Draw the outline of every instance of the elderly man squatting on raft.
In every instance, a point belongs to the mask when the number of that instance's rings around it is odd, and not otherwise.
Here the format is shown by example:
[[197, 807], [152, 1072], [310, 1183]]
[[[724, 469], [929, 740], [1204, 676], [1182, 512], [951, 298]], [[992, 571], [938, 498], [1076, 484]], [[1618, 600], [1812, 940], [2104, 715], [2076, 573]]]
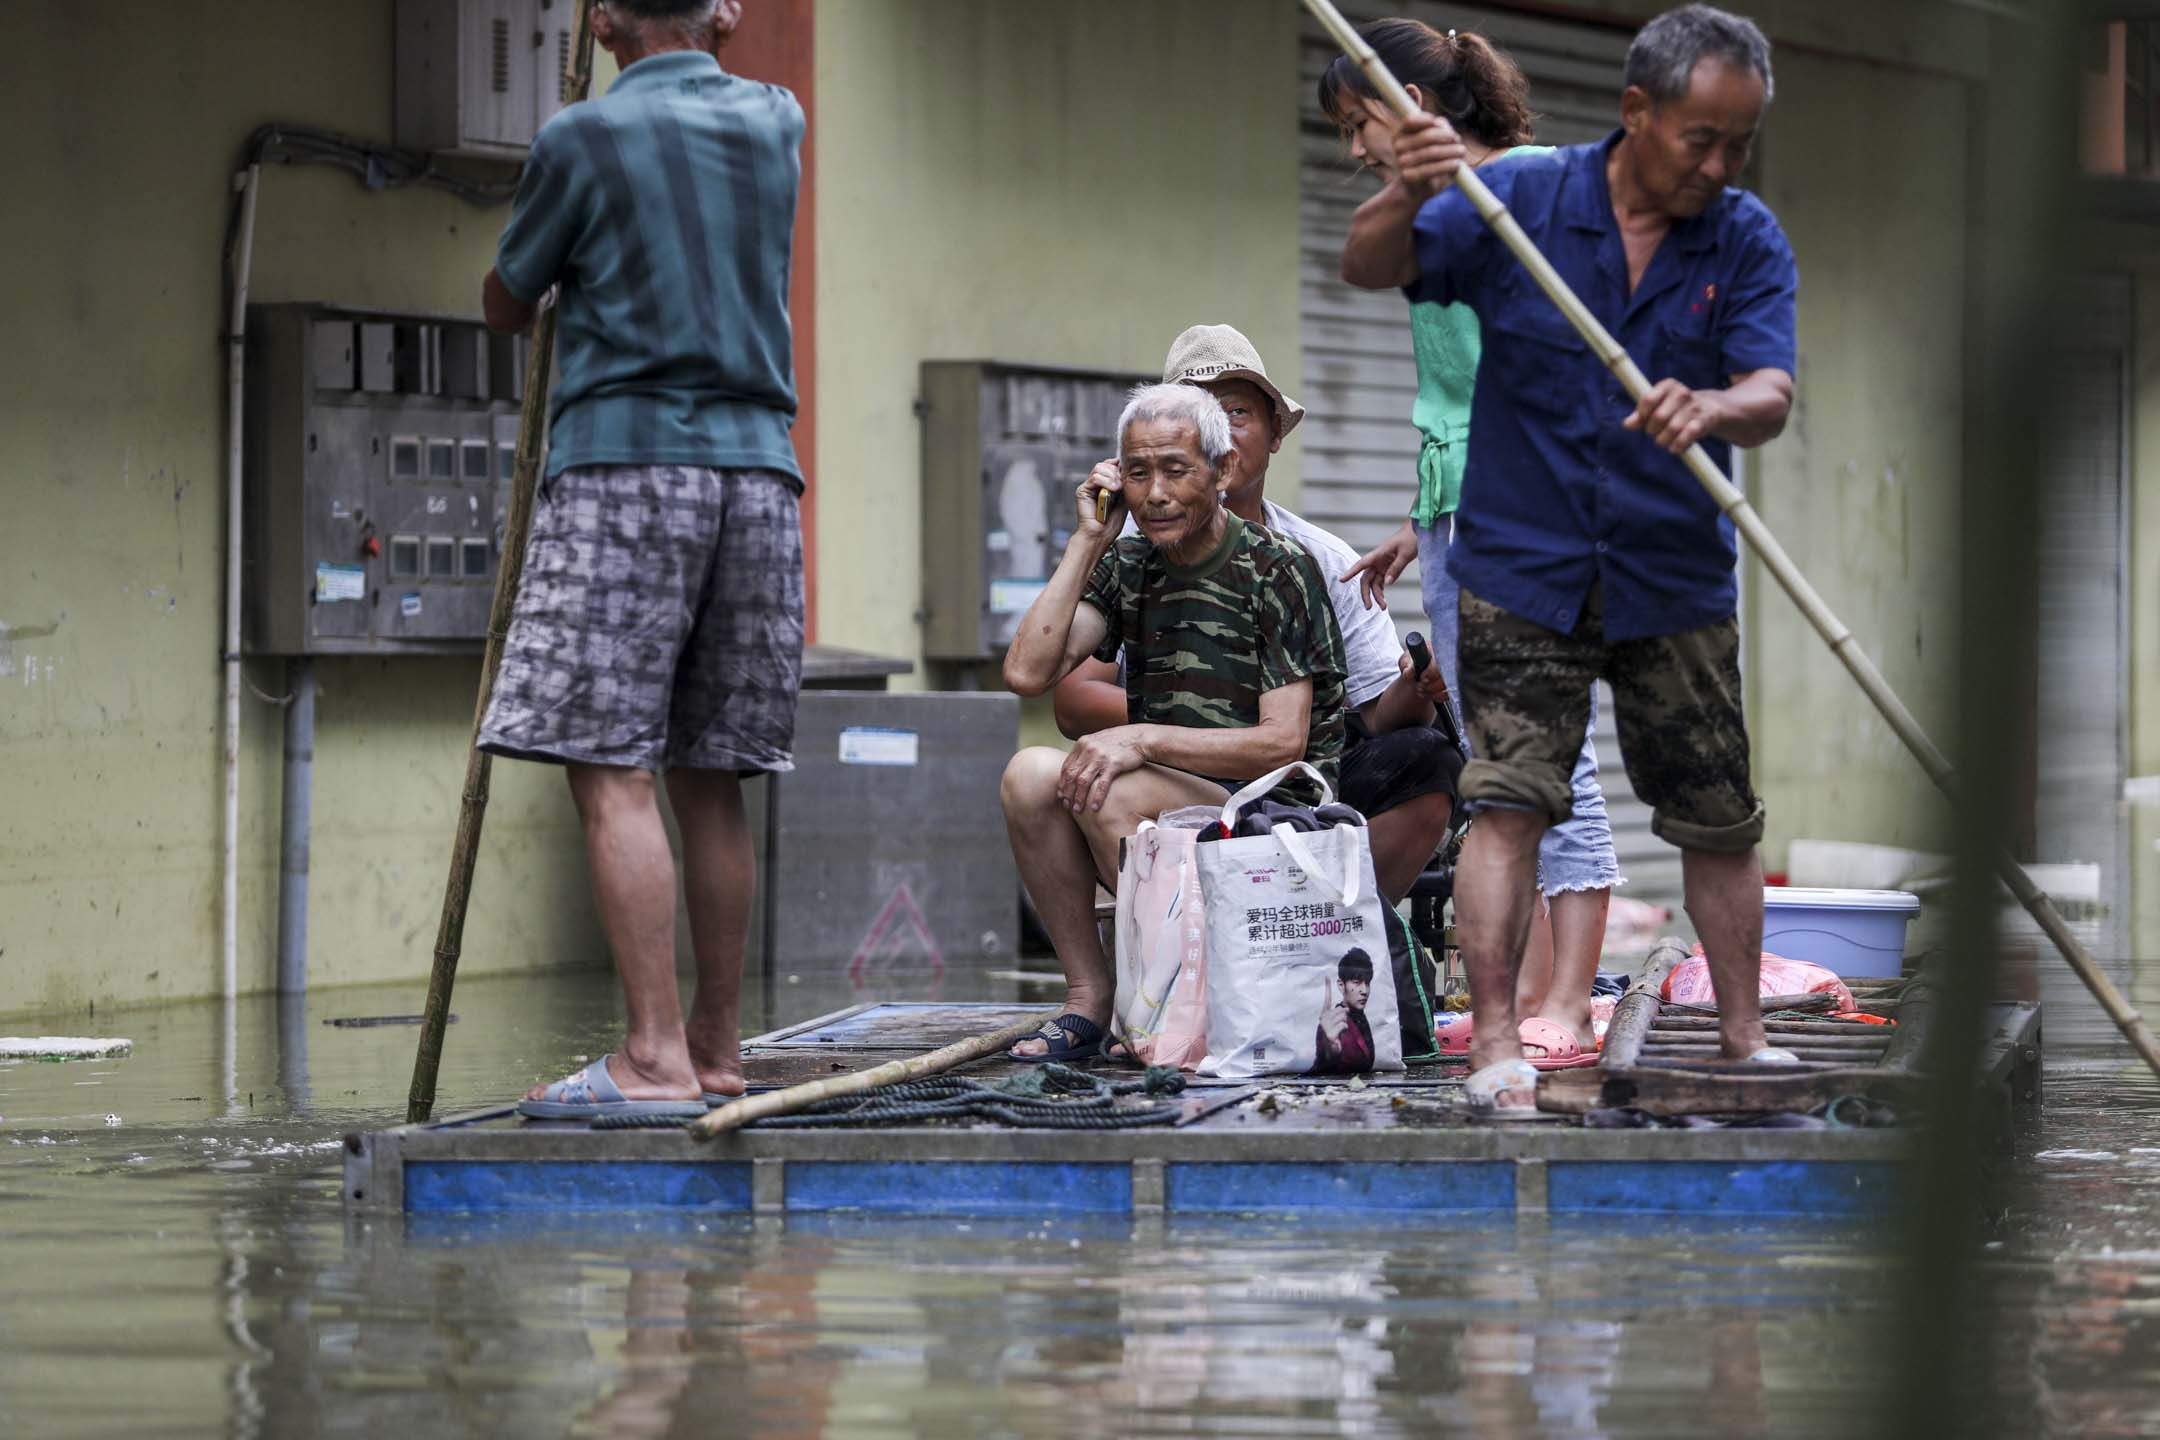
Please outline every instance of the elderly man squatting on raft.
[[1395, 144], [1398, 178], [1356, 217], [1343, 257], [1344, 279], [1369, 288], [1404, 287], [1412, 300], [1469, 303], [1485, 334], [1462, 497], [1447, 566], [1461, 585], [1460, 683], [1475, 755], [1460, 789], [1479, 813], [1458, 868], [1456, 901], [1476, 1012], [1470, 1099], [1506, 1117], [1534, 1115], [1535, 1072], [1521, 1058], [1514, 1006], [1540, 836], [1571, 810], [1568, 782], [1597, 677], [1613, 684], [1623, 759], [1635, 790], [1653, 806], [1655, 833], [1682, 849], [1687, 905], [1706, 949], [1719, 1002], [1721, 1046], [1727, 1057], [1790, 1061], [1765, 1043], [1758, 996], [1762, 930], [1761, 803], [1752, 788], [1739, 673], [1733, 529], [1678, 457], [1699, 440], [1722, 467], [1733, 445], [1758, 446], [1781, 433], [1793, 401], [1796, 270], [1786, 237], [1759, 198], [1729, 189], [1746, 165], [1772, 91], [1769, 44], [1751, 21], [1693, 4], [1650, 21], [1629, 50], [1619, 130], [1604, 140], [1494, 166], [1486, 182], [1585, 304], [1657, 380], [1634, 404], [1451, 182], [1465, 149], [1446, 121], [1427, 113], [1401, 122]]
[[[1364, 604], [1359, 583], [1340, 578], [1357, 567], [1356, 552], [1342, 539], [1280, 505], [1265, 493], [1270, 460], [1306, 412], [1269, 378], [1262, 358], [1246, 336], [1229, 325], [1196, 325], [1176, 336], [1164, 361], [1163, 382], [1195, 384], [1215, 396], [1229, 419], [1238, 472], [1222, 498], [1230, 513], [1301, 545], [1319, 564], [1343, 644], [1345, 663], [1345, 736], [1338, 797], [1367, 818], [1376, 881], [1389, 907], [1388, 946], [1399, 996], [1433, 984], [1432, 972], [1412, 953], [1417, 941], [1394, 907], [1406, 896], [1445, 838], [1454, 812], [1456, 782], [1466, 757], [1454, 733], [1443, 666], [1434, 664], [1417, 676], [1386, 610]], [[1122, 665], [1090, 659], [1077, 667], [1055, 689], [1055, 709], [1060, 731], [1071, 739], [1129, 723]], [[1410, 1060], [1439, 1057], [1429, 1006], [1406, 1004], [1402, 1007], [1403, 1053]]]
[[[1246, 336], [1228, 325], [1202, 325], [1179, 334], [1165, 359], [1164, 382], [1198, 385], [1218, 399], [1229, 421], [1238, 469], [1222, 500], [1231, 514], [1296, 542], [1319, 563], [1346, 654], [1345, 744], [1339, 797], [1367, 817], [1377, 882], [1390, 905], [1400, 903], [1445, 838], [1453, 807], [1454, 783], [1465, 757], [1437, 723], [1448, 694], [1438, 665], [1413, 678], [1411, 663], [1385, 610], [1365, 606], [1358, 583], [1337, 578], [1357, 564], [1356, 552], [1341, 539], [1265, 496], [1270, 459], [1306, 412], [1268, 379], [1263, 361]], [[1127, 694], [1118, 664], [1089, 659], [1058, 684], [1054, 700], [1060, 729], [1070, 740], [1127, 723]]]
[[[1238, 455], [1222, 405], [1197, 386], [1161, 385], [1137, 388], [1119, 421], [1120, 457], [1097, 465], [1076, 492], [1077, 525], [1049, 583], [1023, 616], [1004, 662], [1005, 683], [1021, 696], [1043, 695], [1088, 658], [1127, 661], [1128, 722], [1081, 737], [1070, 752], [1035, 746], [1016, 753], [1002, 778], [1001, 797], [1017, 865], [1060, 960], [1068, 988], [1064, 1012], [1011, 1052], [1019, 1060], [1063, 1059], [1097, 1052], [1114, 1000], [1114, 978], [1092, 915], [1096, 883], [1115, 884], [1119, 843], [1145, 820], [1182, 805], [1222, 805], [1234, 787], [1302, 759], [1334, 782], [1343, 744], [1344, 651], [1319, 567], [1304, 549], [1226, 510], [1220, 493], [1238, 484]], [[1097, 495], [1114, 489], [1140, 532], [1120, 541], [1118, 509], [1098, 520]], [[1310, 805], [1318, 788], [1298, 775], [1277, 788], [1274, 799]]]

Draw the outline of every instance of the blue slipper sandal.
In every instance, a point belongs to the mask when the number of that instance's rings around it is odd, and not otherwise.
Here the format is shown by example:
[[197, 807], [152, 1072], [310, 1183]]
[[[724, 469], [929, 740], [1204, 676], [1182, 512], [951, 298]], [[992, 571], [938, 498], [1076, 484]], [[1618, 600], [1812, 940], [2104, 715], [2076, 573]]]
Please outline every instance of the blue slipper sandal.
[[632, 1100], [625, 1097], [608, 1072], [609, 1055], [604, 1055], [587, 1067], [546, 1087], [541, 1100], [522, 1099], [516, 1107], [519, 1114], [531, 1119], [574, 1120], [619, 1116], [646, 1116], [694, 1118], [704, 1115], [707, 1107], [699, 1100]]
[[1078, 1059], [1093, 1058], [1101, 1054], [1105, 1033], [1103, 1027], [1083, 1016], [1067, 1013], [1045, 1023], [1031, 1038], [1041, 1038], [1048, 1044], [1045, 1053], [1032, 1055], [1007, 1052], [1007, 1058], [1022, 1063], [1069, 1062]]

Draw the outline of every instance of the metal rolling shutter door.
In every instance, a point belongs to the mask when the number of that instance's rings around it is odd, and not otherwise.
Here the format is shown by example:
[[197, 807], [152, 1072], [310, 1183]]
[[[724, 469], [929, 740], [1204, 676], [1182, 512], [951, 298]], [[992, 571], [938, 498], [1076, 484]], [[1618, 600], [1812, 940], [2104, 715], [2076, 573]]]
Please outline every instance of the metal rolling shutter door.
[[2118, 814], [2126, 771], [2124, 721], [2127, 709], [2124, 621], [2126, 432], [2131, 300], [2128, 282], [2093, 278], [2080, 284], [2080, 332], [2066, 358], [2065, 417], [2043, 488], [2039, 583], [2036, 836], [2041, 861], [2097, 863], [2101, 868], [2101, 899], [2108, 904], [2108, 952], [2120, 955], [2127, 890], [2123, 831]]
[[[1353, 210], [1376, 188], [1369, 177], [1356, 174], [1337, 133], [1317, 108], [1317, 78], [1337, 52], [1317, 23], [1307, 19], [1301, 55], [1301, 359], [1308, 416], [1302, 425], [1303, 515], [1364, 551], [1399, 525], [1414, 499], [1418, 437], [1409, 419], [1416, 386], [1405, 304], [1397, 294], [1354, 290], [1339, 279], [1340, 254]], [[1439, 27], [1477, 30], [1505, 48], [1529, 76], [1540, 143], [1564, 145], [1600, 138], [1615, 126], [1628, 33], [1472, 7], [1355, 3], [1341, 6], [1356, 24], [1389, 15], [1408, 15]], [[1621, 768], [1608, 695], [1602, 689], [1598, 741], [1602, 777], [1629, 896], [1676, 905], [1680, 891], [1679, 853], [1651, 835], [1649, 808], [1636, 799]], [[1391, 592], [1399, 630], [1422, 628], [1419, 572], [1414, 565]]]

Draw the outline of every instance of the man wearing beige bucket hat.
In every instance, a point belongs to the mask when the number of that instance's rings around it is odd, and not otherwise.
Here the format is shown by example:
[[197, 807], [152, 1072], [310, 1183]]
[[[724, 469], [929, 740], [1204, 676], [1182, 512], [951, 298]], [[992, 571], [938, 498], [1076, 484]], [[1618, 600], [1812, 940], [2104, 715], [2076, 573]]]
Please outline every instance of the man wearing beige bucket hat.
[[[1306, 411], [1271, 379], [1252, 341], [1231, 325], [1190, 326], [1173, 341], [1163, 368], [1164, 382], [1193, 384], [1213, 394], [1229, 417], [1238, 464], [1223, 503], [1230, 512], [1300, 545], [1313, 556], [1326, 580], [1346, 655], [1345, 742], [1339, 789], [1341, 798], [1367, 817], [1377, 881], [1391, 905], [1403, 899], [1446, 835], [1464, 753], [1439, 725], [1447, 692], [1436, 665], [1417, 678], [1387, 613], [1364, 606], [1357, 583], [1338, 579], [1357, 564], [1356, 552], [1341, 539], [1265, 497], [1268, 463]], [[1127, 723], [1127, 697], [1120, 664], [1091, 661], [1074, 670], [1055, 690], [1055, 708], [1061, 730], [1070, 739]], [[1413, 1044], [1406, 1019], [1405, 1056], [1412, 1059], [1438, 1050], [1427, 1022]], [[1413, 942], [1407, 933], [1390, 937], [1399, 977], [1407, 974]]]

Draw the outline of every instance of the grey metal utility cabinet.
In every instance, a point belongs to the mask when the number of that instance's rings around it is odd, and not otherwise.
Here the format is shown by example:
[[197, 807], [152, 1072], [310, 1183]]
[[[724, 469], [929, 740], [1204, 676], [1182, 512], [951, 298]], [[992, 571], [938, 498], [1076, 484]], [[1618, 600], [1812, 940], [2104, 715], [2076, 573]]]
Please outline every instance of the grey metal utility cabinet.
[[324, 305], [280, 304], [250, 307], [246, 365], [244, 642], [250, 653], [283, 655], [474, 652], [484, 640], [498, 566], [501, 527], [514, 467], [525, 342], [488, 335], [474, 319], [359, 311]]
[[399, 0], [395, 7], [393, 130], [397, 143], [408, 148], [481, 159], [521, 162], [539, 127], [561, 107], [573, 40], [575, 0]]
[[921, 368], [923, 613], [927, 659], [972, 662], [1001, 659], [1023, 614], [1052, 573], [1076, 523], [1075, 491], [1095, 463], [1117, 452], [1116, 422], [1131, 388], [1154, 376], [983, 361], [929, 361]]

